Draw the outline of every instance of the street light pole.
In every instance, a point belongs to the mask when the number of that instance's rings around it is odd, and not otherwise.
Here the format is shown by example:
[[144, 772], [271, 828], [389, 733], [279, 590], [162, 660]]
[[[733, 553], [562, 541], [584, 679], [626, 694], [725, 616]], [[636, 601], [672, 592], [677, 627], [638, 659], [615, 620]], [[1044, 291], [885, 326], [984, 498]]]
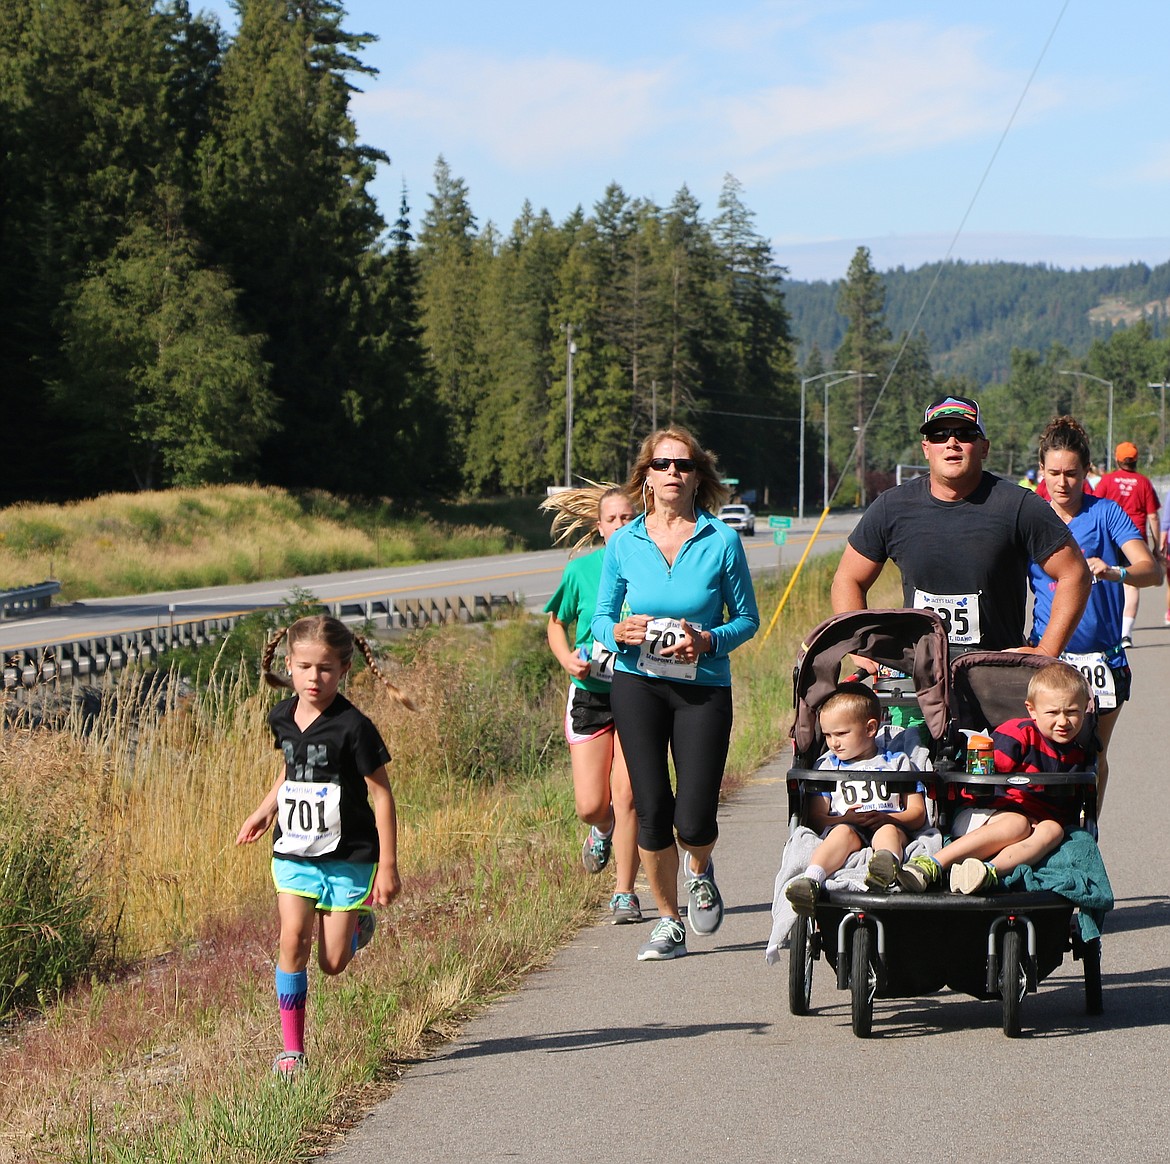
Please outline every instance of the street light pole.
[[1166, 381], [1154, 383], [1148, 383], [1148, 388], [1160, 390], [1159, 431], [1159, 441], [1160, 453], [1164, 453], [1166, 445], [1165, 412], [1165, 390], [1169, 386]]
[[827, 510], [829, 505], [829, 490], [828, 486], [829, 472], [829, 434], [828, 413], [829, 397], [828, 392], [830, 388], [855, 376], [862, 378], [875, 378], [877, 373], [866, 373], [847, 372], [841, 373], [839, 379], [827, 382], [823, 387], [823, 450], [822, 483], [823, 494], [822, 499], [822, 511]]
[[1114, 386], [1113, 382], [1082, 371], [1059, 370], [1058, 374], [1082, 377], [1104, 385], [1108, 388], [1108, 409], [1106, 463], [1106, 472], [1111, 471], [1114, 446], [1113, 429], [1114, 403]]
[[[807, 385], [831, 376], [847, 378], [857, 374], [853, 371], [831, 370], [812, 377], [801, 378], [799, 433], [799, 444], [798, 520], [804, 520], [805, 488], [805, 443], [806, 415], [806, 391]], [[826, 384], [826, 401], [828, 386]]]
[[571, 483], [573, 412], [573, 358], [576, 352], [577, 348], [572, 338], [573, 327], [569, 323], [566, 327], [567, 337], [566, 415], [565, 462], [565, 487], [569, 488]]

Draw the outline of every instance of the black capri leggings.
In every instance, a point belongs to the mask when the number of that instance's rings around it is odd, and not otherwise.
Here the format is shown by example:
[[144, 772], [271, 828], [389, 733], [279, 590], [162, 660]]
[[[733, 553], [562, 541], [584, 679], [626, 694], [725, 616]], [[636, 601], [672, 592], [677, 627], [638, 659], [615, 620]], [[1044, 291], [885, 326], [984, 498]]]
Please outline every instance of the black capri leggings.
[[[615, 671], [612, 687], [611, 704], [617, 731], [630, 775], [638, 823], [638, 846], [648, 851], [659, 851], [673, 846], [676, 833], [683, 847], [710, 845], [718, 836], [717, 809], [732, 724], [732, 697], [730, 687], [648, 678]], [[672, 792], [667, 758], [669, 752], [674, 758], [677, 792]]]

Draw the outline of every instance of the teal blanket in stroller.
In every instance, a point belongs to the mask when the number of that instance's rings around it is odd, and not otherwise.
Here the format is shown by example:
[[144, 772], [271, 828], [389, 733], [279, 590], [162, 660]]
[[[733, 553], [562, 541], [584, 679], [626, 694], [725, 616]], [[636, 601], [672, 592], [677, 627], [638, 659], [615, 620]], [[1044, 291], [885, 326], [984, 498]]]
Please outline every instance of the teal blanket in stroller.
[[1079, 907], [1078, 921], [1082, 940], [1089, 941], [1099, 937], [1103, 929], [1105, 915], [1114, 905], [1113, 893], [1097, 842], [1085, 829], [1072, 829], [1067, 835], [1061, 846], [1035, 866], [1021, 865], [1003, 878], [1003, 889], [1010, 891], [1050, 890], [1065, 897]]

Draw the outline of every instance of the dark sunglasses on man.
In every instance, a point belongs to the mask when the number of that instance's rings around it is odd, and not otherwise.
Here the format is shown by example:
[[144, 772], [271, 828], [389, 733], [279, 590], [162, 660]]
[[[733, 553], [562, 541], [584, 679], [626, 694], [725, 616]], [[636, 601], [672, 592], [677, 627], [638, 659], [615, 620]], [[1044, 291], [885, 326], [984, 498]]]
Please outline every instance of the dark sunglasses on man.
[[980, 440], [985, 439], [979, 431], [973, 428], [966, 427], [962, 428], [944, 428], [934, 429], [924, 434], [924, 439], [930, 444], [944, 444], [952, 438], [964, 444], [972, 444]]

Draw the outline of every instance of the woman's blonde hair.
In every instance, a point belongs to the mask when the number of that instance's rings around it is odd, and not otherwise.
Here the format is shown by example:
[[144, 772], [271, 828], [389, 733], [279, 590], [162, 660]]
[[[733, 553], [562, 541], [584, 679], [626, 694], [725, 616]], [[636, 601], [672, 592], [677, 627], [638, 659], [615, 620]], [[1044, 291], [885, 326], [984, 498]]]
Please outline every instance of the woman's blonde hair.
[[369, 669], [383, 684], [397, 701], [410, 710], [416, 710], [413, 701], [382, 673], [376, 662], [372, 649], [364, 637], [353, 632], [340, 620], [328, 615], [304, 616], [281, 630], [266, 643], [261, 662], [261, 672], [266, 683], [273, 688], [291, 689], [293, 685], [287, 674], [273, 671], [272, 666], [279, 644], [287, 637], [289, 653], [301, 642], [321, 643], [337, 654], [343, 667], [351, 665], [355, 646], [360, 650]]
[[642, 497], [647, 513], [653, 512], [653, 491], [645, 488], [650, 462], [654, 457], [657, 445], [664, 440], [672, 440], [686, 445], [689, 455], [695, 462], [698, 479], [695, 500], [697, 508], [715, 512], [728, 501], [730, 490], [722, 483], [714, 454], [704, 449], [689, 431], [679, 426], [671, 426], [653, 431], [643, 441], [625, 488], [629, 497]]
[[597, 528], [602, 502], [609, 497], [618, 496], [629, 501], [625, 488], [611, 483], [599, 483], [590, 481], [587, 486], [560, 491], [548, 497], [540, 503], [539, 509], [554, 513], [551, 532], [554, 544], [562, 544], [574, 539], [570, 548], [575, 550], [589, 544], [598, 537]]

